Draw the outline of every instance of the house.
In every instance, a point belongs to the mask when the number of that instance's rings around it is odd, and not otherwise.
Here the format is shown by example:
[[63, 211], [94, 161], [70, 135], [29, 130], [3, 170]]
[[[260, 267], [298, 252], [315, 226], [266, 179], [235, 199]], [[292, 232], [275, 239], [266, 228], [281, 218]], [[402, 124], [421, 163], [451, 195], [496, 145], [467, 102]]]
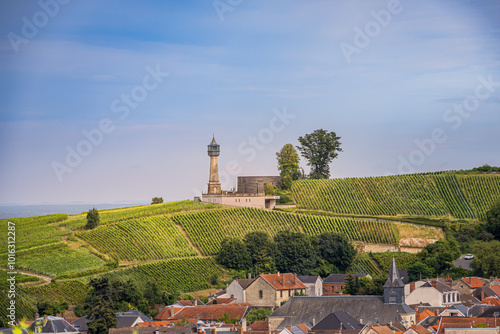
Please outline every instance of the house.
[[454, 316], [467, 317], [468, 315], [469, 308], [462, 304], [455, 304], [446, 309], [438, 315], [443, 317], [450, 316]]
[[376, 325], [369, 325], [364, 328], [360, 333], [361, 334], [394, 334], [393, 330], [392, 330], [386, 325], [378, 324], [374, 324]]
[[199, 299], [193, 300], [186, 300], [180, 299], [171, 305], [180, 307], [193, 306], [204, 305], [204, 303], [200, 300]]
[[448, 306], [460, 303], [460, 296], [458, 292], [454, 290], [449, 286], [436, 280], [431, 280], [413, 290], [406, 298], [406, 302], [410, 305], [414, 304], [427, 303], [432, 306]]
[[236, 279], [231, 282], [226, 288], [226, 295], [233, 296], [235, 296], [234, 297], [238, 303], [242, 303], [247, 301], [246, 300], [245, 290], [255, 279], [256, 278], [251, 278], [250, 275], [248, 279]]
[[226, 289], [224, 289], [214, 294], [210, 294], [208, 298], [210, 302], [212, 299], [219, 298], [225, 298], [227, 297], [227, 293]]
[[[325, 278], [323, 282], [323, 288], [325, 293], [334, 293], [338, 291], [342, 291], [344, 288], [346, 283], [345, 281], [348, 275], [346, 274], [331, 274]], [[362, 278], [367, 277], [370, 275], [362, 274], [355, 274], [354, 277]]]
[[486, 298], [492, 297], [495, 298], [500, 298], [499, 294], [493, 289], [499, 288], [500, 291], [500, 286], [488, 286], [484, 285], [475, 289], [472, 294], [475, 297], [479, 300], [482, 301]]
[[307, 287], [298, 279], [296, 274], [286, 273], [278, 273], [276, 274], [264, 274], [260, 275], [251, 283], [247, 287], [244, 291], [245, 301], [255, 306], [268, 306], [266, 307], [280, 306], [282, 302], [289, 300], [296, 292], [304, 295]]
[[244, 318], [249, 310], [249, 306], [225, 305], [197, 305], [199, 306], [187, 307], [183, 307], [180, 311], [173, 314], [168, 320], [181, 320], [185, 318], [188, 319], [197, 319], [198, 321], [209, 322], [216, 322], [220, 319], [223, 319], [226, 315], [231, 319], [237, 319], [240, 321]]
[[499, 332], [495, 327], [495, 319], [491, 318], [481, 318], [459, 317], [442, 317], [438, 329], [437, 334], [496, 334]]
[[276, 333], [279, 334], [307, 334], [310, 330], [310, 328], [304, 324], [299, 324], [301, 325], [293, 326], [289, 326], [278, 332]]
[[184, 308], [179, 306], [170, 305], [163, 308], [160, 311], [154, 318], [154, 320], [158, 321], [162, 321], [170, 319], [172, 316]]
[[399, 276], [394, 259], [393, 258], [388, 278], [384, 286], [384, 296], [323, 296], [319, 297], [297, 296], [291, 299], [268, 317], [269, 325], [269, 330], [280, 330], [288, 326], [295, 326], [303, 323], [311, 327], [322, 320], [330, 314], [339, 311], [345, 312], [362, 324], [386, 322], [398, 322], [405, 321], [408, 327], [415, 323], [415, 318], [416, 312], [405, 303], [404, 294], [404, 285]]
[[[405, 296], [407, 296], [417, 288], [429, 282], [431, 280], [427, 279], [420, 279], [420, 280], [406, 284], [405, 285]], [[432, 281], [436, 281], [446, 285], [450, 287], [451, 288], [453, 288], [453, 282], [452, 278], [448, 276], [446, 279], [442, 278], [433, 278]]]
[[228, 298], [226, 297], [222, 298], [222, 297], [212, 299], [205, 305], [217, 305], [215, 304], [223, 305], [234, 304], [238, 301], [237, 300], [234, 296], [235, 295], [230, 295], [232, 296]]
[[415, 325], [413, 325], [401, 334], [431, 334], [431, 331], [430, 331], [421, 325], [417, 324]]
[[483, 281], [478, 277], [466, 277], [459, 280], [453, 285], [453, 289], [460, 292], [462, 294], [471, 294], [475, 291], [474, 290], [485, 285]]
[[351, 331], [348, 333], [359, 333], [363, 328], [365, 326], [345, 312], [341, 311], [337, 311], [330, 314], [323, 319], [310, 329], [312, 332], [320, 334], [333, 332], [334, 331], [340, 331], [344, 332], [347, 331]]
[[320, 276], [297, 276], [297, 277], [306, 287], [306, 295], [309, 296], [321, 296], [323, 292], [323, 281]]
[[80, 334], [79, 330], [69, 323], [62, 317], [48, 316], [43, 316], [45, 317], [38, 318], [30, 324], [27, 330], [30, 333], [42, 333], [46, 334], [53, 333], [59, 333], [63, 332], [66, 334]]
[[197, 333], [197, 327], [195, 323], [191, 323], [183, 327], [150, 327], [142, 328], [144, 327], [126, 328], [109, 328], [109, 334], [192, 334]]
[[[141, 312], [136, 310], [130, 310], [126, 312], [120, 312], [116, 313], [117, 328], [133, 327], [143, 322], [151, 322], [152, 320]], [[75, 327], [79, 332], [84, 333], [88, 333], [88, 323], [89, 321], [87, 316], [85, 316], [75, 320], [70, 324]]]

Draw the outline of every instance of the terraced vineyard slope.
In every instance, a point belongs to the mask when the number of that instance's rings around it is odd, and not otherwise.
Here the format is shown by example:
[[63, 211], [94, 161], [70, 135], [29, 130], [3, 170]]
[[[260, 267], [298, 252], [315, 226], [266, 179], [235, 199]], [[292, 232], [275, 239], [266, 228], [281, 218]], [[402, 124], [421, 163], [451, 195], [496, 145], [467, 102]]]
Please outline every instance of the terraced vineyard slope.
[[390, 216], [405, 215], [442, 217], [450, 215], [456, 218], [484, 219], [486, 213], [496, 201], [500, 200], [500, 175], [459, 175], [445, 173], [441, 174], [414, 174], [379, 177], [353, 178], [322, 180], [304, 180], [293, 183], [292, 194], [299, 208], [304, 209], [322, 210], [342, 214], [369, 215], [386, 215]]
[[361, 221], [351, 218], [309, 215], [288, 213], [249, 208], [227, 208], [207, 211], [174, 215], [173, 220], [182, 226], [190, 239], [200, 250], [204, 255], [213, 255], [218, 253], [222, 239], [227, 236], [243, 238], [248, 233], [254, 231], [264, 231], [273, 236], [279, 231], [289, 229], [293, 231], [303, 231], [309, 235], [315, 235], [325, 231], [330, 231], [344, 233], [351, 240], [356, 240], [368, 243], [398, 244], [391, 223], [370, 221], [372, 220]]

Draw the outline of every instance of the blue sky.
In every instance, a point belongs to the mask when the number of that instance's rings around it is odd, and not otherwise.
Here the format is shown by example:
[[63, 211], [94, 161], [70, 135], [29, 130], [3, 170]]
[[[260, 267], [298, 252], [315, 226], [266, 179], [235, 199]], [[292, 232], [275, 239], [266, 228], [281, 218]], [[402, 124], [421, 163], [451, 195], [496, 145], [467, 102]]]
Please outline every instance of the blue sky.
[[331, 165], [332, 177], [369, 176], [468, 168], [485, 164], [500, 165], [500, 3], [496, 1], [309, 1], [217, 0], [181, 1], [115, 1], [44, 0], [2, 3], [0, 10], [0, 203], [34, 204], [51, 203], [146, 201], [157, 195], [169, 200], [190, 199], [207, 188], [209, 160], [205, 149], [214, 134], [222, 149], [219, 164], [224, 189], [233, 187], [237, 175], [277, 175], [275, 152], [287, 143], [298, 144], [297, 137], [323, 127], [341, 137], [343, 151]]

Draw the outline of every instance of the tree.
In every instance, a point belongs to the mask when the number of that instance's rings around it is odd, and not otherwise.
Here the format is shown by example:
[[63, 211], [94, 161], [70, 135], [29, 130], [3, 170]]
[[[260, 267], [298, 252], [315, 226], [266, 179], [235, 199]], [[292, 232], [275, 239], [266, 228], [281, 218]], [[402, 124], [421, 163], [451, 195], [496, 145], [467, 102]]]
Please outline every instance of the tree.
[[153, 197], [152, 199], [152, 203], [150, 204], [159, 204], [163, 203], [163, 198], [161, 197]]
[[313, 244], [317, 250], [319, 258], [327, 261], [343, 272], [350, 266], [356, 254], [356, 250], [349, 241], [343, 234], [330, 232], [324, 232], [313, 238]]
[[92, 229], [98, 226], [100, 221], [98, 209], [94, 208], [90, 210], [89, 210], [86, 217], [87, 221], [86, 225], [85, 226], [86, 229]]
[[229, 269], [242, 270], [248, 270], [251, 265], [251, 260], [247, 248], [244, 243], [240, 239], [227, 237], [222, 240], [220, 250], [216, 257], [216, 261], [221, 265]]
[[88, 327], [90, 334], [107, 334], [110, 328], [116, 327], [117, 323], [114, 307], [113, 289], [107, 277], [99, 277], [91, 279], [89, 284], [90, 290], [87, 297], [89, 308], [87, 316], [89, 320]]
[[474, 244], [472, 248], [475, 258], [471, 265], [474, 270], [474, 273], [479, 276], [487, 275], [492, 276], [500, 276], [500, 241], [496, 240], [494, 240], [487, 242], [478, 242]]
[[248, 313], [246, 317], [245, 317], [248, 323], [251, 324], [255, 322], [256, 321], [262, 321], [266, 319], [273, 312], [272, 309], [260, 308], [256, 308], [258, 309], [253, 309]]
[[315, 179], [327, 179], [330, 175], [330, 169], [329, 164], [338, 156], [338, 152], [342, 152], [339, 140], [341, 137], [336, 136], [335, 132], [328, 132], [322, 129], [319, 129], [310, 134], [307, 134], [303, 137], [299, 137], [298, 140], [301, 145], [296, 147], [301, 153], [304, 158], [308, 160], [307, 165], [311, 167], [310, 178]]
[[351, 272], [349, 272], [345, 280], [345, 285], [343, 291], [347, 294], [354, 295], [358, 294], [360, 287], [359, 280], [358, 276], [354, 276]]
[[268, 273], [277, 271], [276, 270], [274, 258], [275, 250], [275, 246], [274, 242], [268, 234], [264, 232], [260, 231], [251, 232], [246, 234], [243, 241], [245, 245], [250, 258], [251, 264], [251, 271], [255, 273], [261, 273], [266, 272]]
[[275, 237], [276, 253], [275, 259], [277, 270], [284, 272], [290, 272], [305, 275], [309, 274], [316, 266], [317, 262], [317, 257], [316, 252], [308, 236], [299, 232], [293, 232], [288, 230], [284, 230], [277, 233]]
[[500, 239], [500, 202], [498, 202], [486, 213], [487, 217], [487, 223], [486, 227], [487, 231], [491, 233], [496, 239]]
[[410, 265], [409, 265], [407, 269], [408, 273], [408, 277], [410, 282], [416, 281], [422, 278], [429, 278], [434, 277], [434, 271], [429, 266], [424, 263], [420, 262], [416, 262]]
[[276, 153], [277, 158], [278, 162], [278, 170], [280, 171], [280, 175], [282, 179], [282, 182], [284, 189], [290, 189], [292, 181], [298, 179], [300, 174], [299, 171], [299, 163], [300, 159], [298, 154], [296, 150], [292, 144], [286, 144], [280, 151]]

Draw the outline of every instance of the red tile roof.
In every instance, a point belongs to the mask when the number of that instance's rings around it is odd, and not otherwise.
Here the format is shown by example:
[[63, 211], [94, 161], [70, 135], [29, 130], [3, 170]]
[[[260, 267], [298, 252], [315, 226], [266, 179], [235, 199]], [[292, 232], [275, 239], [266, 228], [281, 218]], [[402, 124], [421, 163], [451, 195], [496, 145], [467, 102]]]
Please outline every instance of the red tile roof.
[[490, 287], [499, 297], [500, 295], [500, 286], [496, 285], [490, 285]]
[[174, 323], [178, 321], [168, 320], [164, 320], [166, 321], [158, 321], [146, 322], [138, 323], [137, 326], [142, 328], [145, 327], [150, 327], [154, 328], [167, 327], [170, 323]]
[[425, 310], [416, 314], [416, 318], [417, 322], [423, 321], [425, 319], [430, 316], [434, 316], [437, 315], [433, 312], [429, 310]]
[[486, 297], [488, 298], [484, 298], [481, 302], [481, 304], [484, 304], [496, 306], [500, 306], [500, 299], [498, 298], [490, 297]]
[[267, 331], [268, 329], [268, 321], [255, 321], [255, 322], [251, 324], [248, 328], [253, 331]]
[[247, 311], [248, 307], [246, 306], [224, 305], [215, 305], [204, 305], [192, 307], [186, 307], [174, 314], [175, 315], [168, 320], [180, 320], [184, 318], [193, 319], [193, 318], [203, 320], [216, 320], [223, 317], [226, 312], [231, 319], [237, 318], [241, 320], [245, 315]]
[[463, 281], [468, 284], [471, 288], [475, 288], [483, 286], [485, 284], [477, 277], [464, 277], [466, 278], [462, 278], [462, 282]]
[[416, 325], [412, 325], [410, 328], [414, 330], [416, 333], [421, 334], [428, 334], [432, 333], [421, 325], [419, 324]]
[[231, 304], [235, 302], [237, 300], [234, 298], [215, 298], [206, 304], [206, 305], [210, 305], [214, 304], [215, 306], [214, 302], [216, 299], [217, 303], [215, 304]]
[[486, 324], [486, 327], [491, 328], [495, 327], [495, 318], [477, 318], [455, 317], [442, 317], [439, 325], [437, 334], [444, 334], [446, 328], [471, 328], [475, 325], [482, 324]]
[[374, 325], [369, 327], [379, 334], [394, 334], [392, 330], [389, 327], [385, 326], [378, 325]]
[[[168, 319], [172, 316], [171, 313], [171, 308], [172, 307], [168, 306], [164, 308], [154, 317], [154, 320], [159, 320], [159, 321]], [[180, 307], [174, 307], [174, 314], [178, 312], [183, 308]]]
[[277, 290], [302, 289], [306, 289], [306, 286], [299, 280], [297, 278], [296, 274], [286, 273], [282, 273], [278, 274], [263, 274], [259, 276], [269, 283], [273, 288]]

